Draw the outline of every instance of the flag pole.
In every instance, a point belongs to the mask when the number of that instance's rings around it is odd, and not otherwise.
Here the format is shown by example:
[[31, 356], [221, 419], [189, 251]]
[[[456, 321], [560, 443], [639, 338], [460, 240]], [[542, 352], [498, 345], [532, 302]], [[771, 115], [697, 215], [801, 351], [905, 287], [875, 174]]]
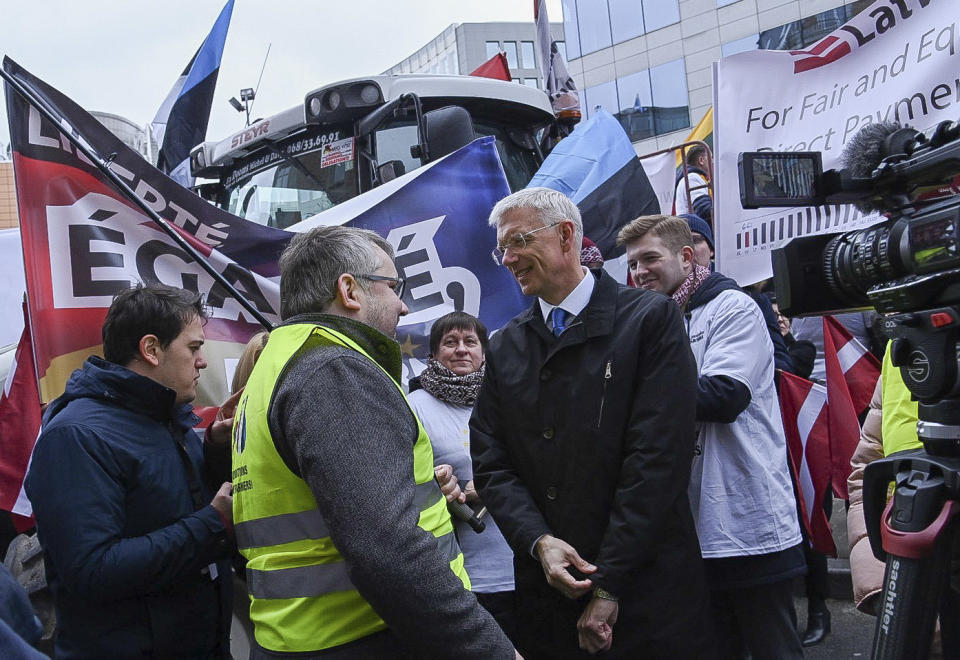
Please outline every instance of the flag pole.
[[39, 98], [4, 68], [0, 67], [0, 76], [18, 93], [34, 107], [49, 121], [54, 124], [67, 139], [94, 164], [115, 187], [149, 217], [188, 254], [249, 313], [268, 331], [273, 329], [273, 324], [217, 270], [177, 231], [142, 199], [126, 182], [110, 169], [110, 160], [105, 160], [84, 143], [76, 134], [76, 129], [68, 131], [64, 130], [63, 122], [47, 107], [43, 99]]

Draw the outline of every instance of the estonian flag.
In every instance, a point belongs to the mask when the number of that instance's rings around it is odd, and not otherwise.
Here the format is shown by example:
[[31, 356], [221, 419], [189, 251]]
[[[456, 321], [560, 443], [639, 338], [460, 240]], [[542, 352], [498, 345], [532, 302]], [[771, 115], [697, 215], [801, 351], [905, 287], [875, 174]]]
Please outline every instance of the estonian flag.
[[186, 188], [194, 182], [189, 171], [189, 151], [205, 139], [208, 122], [225, 41], [232, 13], [234, 0], [229, 0], [222, 10], [211, 31], [175, 83], [152, 123], [152, 134], [160, 146], [157, 167]]
[[621, 268], [611, 263], [625, 254], [625, 248], [616, 246], [616, 237], [621, 227], [639, 216], [660, 214], [660, 206], [653, 188], [628, 137], [617, 120], [605, 110], [595, 110], [588, 121], [579, 124], [569, 136], [561, 140], [549, 155], [527, 187], [543, 186], [563, 192], [577, 205], [582, 215], [584, 235], [592, 240], [600, 250], [606, 263], [605, 268], [621, 281], [625, 281], [625, 261]]

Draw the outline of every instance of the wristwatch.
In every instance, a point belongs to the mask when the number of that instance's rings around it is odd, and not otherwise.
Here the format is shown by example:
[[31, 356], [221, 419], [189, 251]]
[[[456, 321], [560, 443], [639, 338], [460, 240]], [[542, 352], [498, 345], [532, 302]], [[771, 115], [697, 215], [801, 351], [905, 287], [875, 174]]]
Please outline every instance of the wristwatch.
[[594, 596], [600, 599], [618, 602], [619, 598], [607, 591], [601, 587], [597, 587], [594, 592]]

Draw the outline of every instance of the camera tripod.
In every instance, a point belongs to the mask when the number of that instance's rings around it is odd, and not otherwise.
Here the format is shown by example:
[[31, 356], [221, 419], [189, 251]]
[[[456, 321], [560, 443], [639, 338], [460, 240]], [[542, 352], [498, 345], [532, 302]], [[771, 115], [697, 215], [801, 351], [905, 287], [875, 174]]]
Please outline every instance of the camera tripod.
[[[960, 563], [960, 378], [958, 374], [958, 340], [960, 333], [960, 308], [954, 306], [890, 316], [885, 320], [887, 332], [894, 339], [890, 349], [894, 365], [901, 367], [904, 382], [918, 400], [918, 436], [925, 448], [900, 452], [867, 465], [864, 476], [864, 507], [867, 529], [874, 555], [886, 565], [871, 658], [891, 660], [927, 658], [936, 620], [940, 618], [944, 658], [960, 658], [960, 577], [957, 570], [951, 570], [951, 562]], [[893, 497], [884, 507], [891, 481], [894, 485]]]

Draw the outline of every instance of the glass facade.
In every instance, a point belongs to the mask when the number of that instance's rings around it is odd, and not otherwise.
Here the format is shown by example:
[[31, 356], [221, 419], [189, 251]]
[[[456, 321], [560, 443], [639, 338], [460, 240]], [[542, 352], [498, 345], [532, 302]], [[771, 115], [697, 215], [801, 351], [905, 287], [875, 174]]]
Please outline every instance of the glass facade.
[[569, 56], [577, 58], [679, 22], [680, 13], [678, 0], [562, 0], [565, 34]]
[[521, 65], [525, 68], [536, 68], [537, 64], [535, 54], [534, 43], [531, 41], [521, 41]]
[[613, 114], [620, 122], [633, 142], [690, 127], [685, 65], [681, 58], [654, 67], [585, 89], [585, 107], [587, 118], [599, 107]]
[[503, 47], [506, 53], [508, 65], [511, 70], [519, 68], [518, 53], [517, 45], [516, 41], [503, 41]]
[[859, 0], [840, 7], [822, 12], [813, 16], [788, 23], [781, 26], [763, 31], [759, 34], [759, 49], [792, 50], [803, 48], [812, 44], [834, 31], [871, 4], [873, 0]]

